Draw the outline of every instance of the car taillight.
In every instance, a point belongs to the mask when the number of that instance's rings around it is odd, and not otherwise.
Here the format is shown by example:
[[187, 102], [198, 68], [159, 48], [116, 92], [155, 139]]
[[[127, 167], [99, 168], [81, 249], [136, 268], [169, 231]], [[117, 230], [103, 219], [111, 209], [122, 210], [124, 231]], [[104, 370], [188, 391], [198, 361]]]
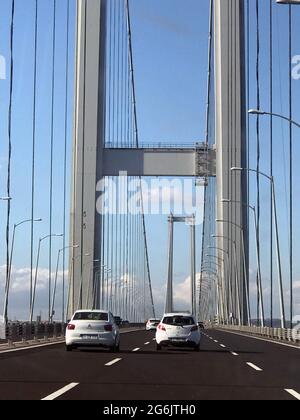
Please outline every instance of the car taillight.
[[105, 325], [104, 328], [106, 332], [112, 332], [113, 328], [112, 325]]
[[74, 324], [68, 324], [67, 329], [70, 330], [75, 330], [75, 328], [76, 328]]
[[198, 327], [196, 326], [195, 326], [191, 328], [191, 332], [193, 332], [198, 331]]
[[160, 324], [158, 325], [158, 329], [162, 331], [166, 331], [166, 329], [164, 325]]

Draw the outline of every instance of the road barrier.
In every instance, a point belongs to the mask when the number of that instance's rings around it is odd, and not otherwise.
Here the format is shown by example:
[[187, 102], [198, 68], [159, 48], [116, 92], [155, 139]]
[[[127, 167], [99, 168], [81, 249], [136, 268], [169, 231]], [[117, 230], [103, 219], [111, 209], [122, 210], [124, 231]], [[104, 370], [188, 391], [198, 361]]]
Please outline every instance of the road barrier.
[[16, 344], [25, 344], [29, 342], [47, 341], [53, 338], [53, 340], [63, 338], [65, 334], [66, 324], [60, 323], [25, 323], [9, 323], [6, 327], [6, 340], [1, 343], [4, 345], [14, 346]]
[[[0, 349], [6, 347], [20, 347], [29, 345], [33, 345], [37, 343], [46, 343], [50, 341], [54, 342], [56, 341], [60, 342], [60, 341], [64, 340], [66, 328], [67, 324], [61, 323], [31, 323], [26, 322], [22, 323], [9, 323], [6, 327], [6, 340], [0, 341]], [[136, 323], [126, 324], [120, 326], [121, 330], [144, 327], [144, 324]]]
[[266, 338], [277, 341], [285, 342], [289, 343], [300, 344], [300, 326], [296, 327], [293, 329], [271, 328], [271, 327], [244, 326], [222, 325], [218, 325], [214, 327], [214, 328], [236, 332], [258, 337]]

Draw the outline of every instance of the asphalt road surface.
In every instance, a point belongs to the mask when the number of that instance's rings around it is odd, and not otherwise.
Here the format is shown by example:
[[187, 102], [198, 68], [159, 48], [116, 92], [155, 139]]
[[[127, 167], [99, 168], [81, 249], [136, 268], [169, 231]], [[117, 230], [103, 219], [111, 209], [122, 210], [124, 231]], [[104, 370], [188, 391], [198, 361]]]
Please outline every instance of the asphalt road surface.
[[205, 330], [200, 353], [183, 349], [171, 349], [157, 353], [153, 332], [140, 331], [122, 334], [121, 353], [113, 354], [103, 350], [84, 350], [67, 353], [63, 345], [57, 345], [7, 353], [0, 353], [0, 400], [7, 400], [153, 400], [295, 400], [300, 399], [300, 350], [234, 334], [212, 330]]

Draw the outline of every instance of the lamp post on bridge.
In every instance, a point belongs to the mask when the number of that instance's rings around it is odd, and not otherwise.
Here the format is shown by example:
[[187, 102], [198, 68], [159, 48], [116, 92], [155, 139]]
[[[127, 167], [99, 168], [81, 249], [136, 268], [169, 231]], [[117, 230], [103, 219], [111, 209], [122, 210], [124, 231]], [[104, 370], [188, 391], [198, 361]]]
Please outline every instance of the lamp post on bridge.
[[[34, 322], [33, 321], [33, 316], [35, 300], [37, 281], [39, 264], [40, 254], [41, 245], [43, 241], [51, 237], [62, 237], [65, 235], [61, 234], [51, 234], [39, 239], [37, 258], [36, 266], [35, 277], [34, 281], [32, 298], [30, 308], [30, 323]], [[51, 313], [50, 315], [51, 306], [50, 308], [51, 302], [51, 290], [49, 290], [49, 323], [51, 319]]]
[[[232, 318], [230, 315], [233, 311], [233, 306], [232, 297], [230, 291], [229, 292], [229, 296], [227, 300], [227, 293], [226, 282], [229, 287], [230, 285], [229, 272], [229, 256], [227, 253], [227, 262], [228, 264], [226, 264], [226, 260], [222, 258], [215, 255], [206, 254], [206, 257], [210, 258], [214, 258], [216, 260], [222, 262], [220, 263], [215, 262], [212, 264], [215, 264], [218, 268], [221, 273], [222, 269], [222, 263], [224, 267], [224, 277], [223, 281], [224, 285], [222, 288], [222, 295], [221, 293], [222, 301], [222, 305], [221, 305], [223, 313], [223, 319], [227, 321], [228, 324], [230, 322], [228, 321]], [[227, 278], [227, 283], [226, 280], [226, 276]]]
[[[9, 289], [8, 278], [9, 275], [7, 275], [5, 290], [5, 300], [9, 299], [8, 298], [8, 293]], [[7, 304], [8, 303], [4, 302], [4, 306], [3, 315], [5, 322], [7, 322]], [[9, 202], [13, 199], [10, 197], [0, 197], [0, 201]]]
[[[220, 238], [225, 239], [232, 243], [234, 250], [234, 257], [236, 269], [236, 273], [237, 273], [237, 252], [236, 241], [235, 241], [227, 236], [217, 235], [212, 235], [212, 238], [218, 239]], [[249, 293], [249, 289], [247, 286], [247, 281], [245, 281], [246, 285], [246, 292], [247, 310], [248, 326], [251, 326], [251, 317], [250, 304]], [[236, 275], [236, 289], [238, 297], [238, 299], [241, 299], [241, 293], [239, 287], [238, 280], [238, 276]]]
[[[291, 170], [290, 175], [290, 184], [291, 188], [290, 203], [290, 327], [293, 328], [294, 302], [293, 299], [293, 204], [292, 187], [293, 185], [292, 180], [293, 176], [292, 169], [292, 153], [290, 159], [290, 166]], [[293, 125], [298, 128], [300, 128], [300, 124], [291, 118], [285, 116], [277, 113], [271, 112], [267, 112], [263, 110], [257, 109], [251, 109], [247, 112], [251, 115], [257, 115], [264, 116], [264, 115], [278, 118], [282, 120], [286, 121], [290, 124], [290, 128]]]
[[[236, 223], [229, 220], [224, 220], [216, 219], [216, 223], [226, 223], [230, 224], [240, 230], [241, 240], [242, 244], [243, 260], [244, 281], [246, 291], [248, 288], [248, 278], [247, 274], [246, 255], [245, 248], [244, 235], [244, 231], [243, 227]], [[243, 300], [242, 303], [243, 305]], [[264, 320], [264, 315], [263, 318]]]
[[[73, 315], [73, 314], [75, 310], [75, 305], [74, 286], [74, 265], [76, 260], [80, 258], [81, 258], [81, 254], [80, 254], [75, 257], [73, 255], [72, 260], [71, 268], [72, 272], [69, 275], [69, 284], [67, 302], [66, 308], [66, 312], [67, 314], [69, 310], [70, 312], [70, 305], [71, 291], [72, 289], [72, 294], [71, 311], [72, 313], [68, 315]], [[88, 253], [84, 254], [84, 257], [88, 257], [91, 256], [91, 253]]]
[[[40, 222], [43, 220], [40, 218], [38, 219], [26, 219], [20, 222], [21, 223], [14, 224], [12, 239], [11, 250], [9, 262], [8, 274], [6, 283], [5, 292], [4, 306], [3, 313], [4, 318], [7, 323], [8, 309], [8, 303], [11, 278], [12, 265], [14, 248], [15, 241], [16, 229], [22, 225], [23, 225], [30, 222]], [[30, 303], [32, 299], [32, 289], [30, 292]], [[3, 199], [0, 199], [6, 201], [11, 199], [8, 198], [1, 198]]]
[[[241, 320], [242, 320], [241, 314], [241, 310], [240, 299], [237, 299], [237, 307], [235, 308], [238, 314], [238, 320], [240, 326], [242, 324]], [[208, 249], [214, 249], [218, 251], [222, 252], [226, 255], [228, 263], [228, 268], [229, 266], [229, 252], [228, 252], [221, 248], [217, 247], [208, 247]], [[238, 277], [237, 268], [237, 262], [235, 257], [235, 264], [236, 280], [237, 282], [237, 275]], [[238, 289], [237, 294], [239, 294], [239, 290]]]
[[[208, 262], [211, 266], [211, 264], [214, 264], [221, 273], [222, 271], [222, 265], [223, 263], [224, 271], [224, 278], [223, 282], [225, 285], [225, 287], [223, 287], [221, 277], [220, 275], [220, 281], [222, 286], [221, 288], [221, 292], [222, 292], [219, 297], [222, 299], [220, 306], [221, 310], [220, 311], [223, 315], [222, 319], [229, 323], [232, 318], [231, 314], [233, 313], [233, 306], [231, 293], [229, 291], [229, 297], [227, 300], [226, 287], [226, 283], [227, 283], [228, 286], [230, 284], [229, 277], [229, 264], [227, 268], [226, 260], [222, 258], [215, 255], [206, 254], [205, 256], [208, 258], [212, 258], [217, 261], [212, 262], [212, 261]], [[226, 278], [227, 278], [227, 282], [226, 282]]]
[[[219, 277], [218, 272], [218, 270], [214, 270], [211, 268], [205, 268], [203, 265], [201, 273], [204, 274], [209, 274], [211, 276], [215, 276], [214, 282], [215, 281], [217, 286], [216, 289], [216, 303], [217, 317], [219, 320], [220, 308], [219, 309], [220, 302], [220, 298], [219, 300], [220, 294], [220, 290], [222, 287]], [[202, 320], [204, 321], [204, 315]]]
[[286, 326], [285, 312], [284, 297], [283, 288], [282, 273], [281, 258], [280, 245], [279, 232], [278, 223], [277, 210], [276, 197], [274, 177], [266, 174], [260, 171], [254, 169], [233, 167], [230, 171], [235, 171], [239, 172], [246, 171], [255, 173], [260, 175], [269, 180], [271, 184], [272, 190], [272, 197], [274, 217], [275, 228], [276, 238], [277, 260], [278, 270], [279, 292], [280, 303], [281, 321], [281, 326], [284, 330]]
[[78, 311], [81, 307], [82, 310], [82, 298], [83, 298], [82, 294], [83, 282], [83, 276], [85, 268], [87, 265], [96, 263], [101, 261], [98, 259], [94, 259], [94, 260], [84, 263], [82, 269], [80, 285], [79, 292], [78, 302], [77, 309]]
[[[262, 285], [261, 266], [260, 253], [259, 249], [258, 232], [257, 222], [256, 207], [250, 205], [246, 203], [238, 202], [240, 203], [245, 207], [249, 208], [253, 213], [254, 221], [255, 236], [257, 260], [258, 279], [259, 281], [258, 287], [259, 289], [259, 293], [261, 297], [262, 304], [260, 308], [261, 314], [261, 322], [262, 326], [265, 324], [264, 307], [262, 292]], [[231, 204], [236, 203], [235, 201], [227, 199], [222, 199], [222, 202], [225, 203]], [[248, 278], [247, 285], [249, 302], [248, 304], [250, 309], [250, 301], [249, 284], [249, 280]], [[272, 323], [273, 319], [271, 319]]]
[[[69, 249], [75, 249], [79, 248], [79, 245], [75, 245], [71, 246], [67, 246], [61, 249], [59, 249], [57, 258], [57, 262], [55, 278], [53, 294], [52, 300], [52, 304], [50, 313], [51, 313], [50, 319], [51, 323], [53, 322], [55, 299], [57, 284], [58, 273], [60, 257], [61, 253]], [[65, 307], [64, 303], [65, 299], [65, 284], [63, 279], [63, 284], [62, 289], [63, 287], [62, 300], [62, 323], [64, 323], [65, 317]]]
[[264, 116], [264, 115], [276, 117], [280, 119], [282, 119], [294, 125], [299, 128], [300, 128], [300, 123], [297, 122], [291, 119], [290, 118], [280, 114], [272, 112], [268, 112], [263, 110], [253, 109], [251, 109], [247, 112], [251, 115], [259, 115]]

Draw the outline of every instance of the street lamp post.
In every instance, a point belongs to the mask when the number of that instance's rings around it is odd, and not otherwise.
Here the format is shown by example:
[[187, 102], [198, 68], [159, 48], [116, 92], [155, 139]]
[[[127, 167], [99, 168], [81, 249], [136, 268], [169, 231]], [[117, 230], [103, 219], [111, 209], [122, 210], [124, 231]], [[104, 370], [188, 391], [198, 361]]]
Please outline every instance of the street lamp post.
[[[208, 274], [211, 276], [215, 276], [215, 280], [217, 285], [216, 290], [216, 303], [217, 301], [216, 308], [217, 314], [216, 314], [219, 320], [220, 309], [219, 311], [220, 299], [220, 292], [221, 284], [219, 280], [218, 272], [217, 270], [215, 271], [212, 269], [207, 268], [207, 270], [204, 266], [202, 269], [202, 274]], [[204, 316], [203, 319], [204, 321]]]
[[[34, 322], [33, 321], [33, 316], [35, 300], [37, 281], [39, 264], [40, 254], [41, 245], [43, 241], [51, 237], [63, 237], [63, 234], [51, 234], [39, 239], [38, 251], [37, 256], [36, 268], [35, 275], [33, 290], [33, 293], [30, 308], [30, 323]], [[49, 304], [50, 306], [51, 302], [51, 289], [50, 291]], [[50, 311], [51, 309], [49, 305], [49, 321], [51, 320]]]
[[93, 264], [100, 261], [99, 259], [95, 259], [95, 260], [90, 261], [84, 264], [83, 264], [81, 276], [80, 287], [79, 292], [79, 296], [77, 308], [79, 310], [80, 307], [82, 310], [82, 301], [83, 295], [82, 297], [83, 280], [84, 268], [85, 270], [86, 265]]
[[[72, 260], [71, 269], [71, 273], [69, 273], [69, 282], [68, 295], [66, 309], [66, 313], [68, 313], [70, 306], [70, 299], [71, 301], [71, 309], [72, 315], [75, 310], [75, 305], [74, 286], [74, 264], [77, 259], [81, 258], [81, 254], [80, 254], [75, 257], [73, 255]], [[92, 255], [90, 253], [86, 253], [85, 255], [84, 253], [84, 257], [88, 257]], [[71, 295], [71, 290], [72, 292], [72, 298]]]
[[[95, 268], [99, 268], [101, 266], [96, 264], [94, 268], [93, 266], [90, 270], [88, 287], [88, 291], [86, 301], [86, 308], [90, 307], [89, 306], [90, 296], [91, 282], [93, 278], [93, 284], [92, 297], [93, 305], [91, 306], [94, 306], [94, 302], [96, 293], [96, 282], [97, 274], [100, 272], [98, 271], [93, 272]], [[98, 261], [100, 261], [99, 259]]]
[[[236, 241], [226, 236], [216, 235], [212, 235], [212, 239], [213, 238], [217, 239], [222, 238], [227, 240], [233, 244], [234, 252], [234, 259], [236, 268], [236, 272], [237, 274], [237, 250]], [[246, 285], [246, 292], [247, 310], [248, 326], [251, 326], [251, 316], [249, 294], [249, 289], [247, 286], [247, 281], [245, 281]], [[238, 299], [242, 299], [241, 293], [238, 280], [238, 276], [236, 275], [236, 285], [237, 297]]]
[[[237, 302], [237, 306], [236, 310], [238, 314], [238, 320], [240, 326], [242, 324], [241, 319], [242, 321], [241, 313], [241, 309], [240, 300], [238, 296]], [[226, 256], [228, 260], [228, 266], [229, 264], [229, 253], [223, 249], [218, 247], [207, 247], [210, 249], [214, 249], [218, 251], [223, 252]], [[235, 259], [235, 265], [236, 277], [236, 281], [238, 281], [237, 263], [236, 258]], [[237, 291], [237, 295], [239, 295], [239, 288]]]
[[[10, 256], [9, 263], [8, 274], [6, 282], [5, 293], [4, 306], [3, 315], [5, 320], [7, 321], [8, 309], [8, 302], [11, 279], [12, 264], [14, 248], [16, 231], [17, 228], [26, 223], [33, 222], [40, 222], [43, 220], [41, 219], [33, 219], [35, 220], [30, 219], [26, 219], [17, 224], [14, 224], [12, 239]], [[30, 302], [32, 298], [32, 289], [30, 292]], [[3, 198], [0, 200], [5, 200], [7, 201], [8, 199]]]
[[281, 317], [281, 327], [284, 329], [286, 326], [285, 312], [284, 297], [283, 289], [282, 272], [281, 260], [280, 245], [279, 232], [278, 221], [277, 210], [276, 197], [274, 177], [266, 174], [260, 171], [254, 169], [246, 168], [237, 168], [235, 167], [230, 169], [233, 171], [246, 171], [255, 173], [261, 175], [267, 179], [271, 182], [272, 192], [272, 197], [274, 217], [275, 229], [276, 239], [277, 261], [278, 270], [279, 290], [280, 305]]
[[[292, 156], [291, 152], [290, 161], [290, 240], [290, 298], [290, 327], [293, 328], [293, 316], [294, 312], [293, 303], [294, 305], [293, 296], [293, 197], [292, 193], [293, 187]], [[291, 118], [277, 113], [271, 112], [267, 112], [262, 110], [254, 109], [250, 109], [248, 112], [253, 115], [268, 115], [272, 117], [276, 117], [282, 120], [287, 121], [290, 125], [290, 130], [293, 124], [295, 126], [300, 129], [300, 124]], [[292, 137], [291, 140], [290, 146], [292, 146]]]
[[248, 278], [247, 274], [246, 259], [245, 249], [244, 236], [244, 231], [242, 227], [243, 226], [238, 225], [238, 224], [228, 220], [218, 220], [217, 218], [216, 222], [219, 223], [227, 223], [232, 225], [239, 229], [241, 234], [242, 249], [243, 255], [243, 261], [244, 281], [246, 285], [245, 288], [247, 289]]
[[[225, 287], [222, 286], [221, 290], [222, 292], [220, 296], [221, 301], [220, 305], [221, 309], [221, 312], [223, 315], [222, 319], [228, 323], [232, 318], [233, 310], [232, 294], [231, 290], [228, 290], [229, 297], [227, 300], [227, 292], [226, 283], [229, 289], [231, 289], [229, 275], [229, 260], [228, 263], [228, 268], [226, 264], [226, 260], [222, 258], [215, 255], [206, 254], [206, 258], [213, 258], [220, 263], [214, 262], [209, 262], [209, 264], [214, 264], [218, 268], [219, 272], [222, 272], [222, 263], [224, 268], [224, 277], [223, 282]], [[221, 283], [222, 285], [221, 276], [220, 278]], [[227, 282], [226, 280], [227, 277]]]
[[[260, 312], [261, 310], [261, 323], [263, 327], [265, 323], [263, 296], [262, 295], [262, 283], [261, 268], [260, 253], [259, 249], [258, 232], [257, 222], [256, 209], [255, 207], [245, 203], [241, 203], [240, 201], [236, 201], [227, 199], [223, 199], [222, 202], [230, 204], [235, 203], [240, 203], [244, 206], [249, 208], [253, 213], [254, 219], [255, 239], [256, 244], [257, 264], [258, 275], [259, 285], [258, 283], [260, 297], [261, 301]], [[248, 305], [250, 309], [250, 300], [249, 285], [249, 281], [247, 281], [248, 296], [249, 300]]]
[[[75, 245], [73, 246], [67, 246], [61, 249], [59, 249], [58, 253], [56, 270], [54, 286], [53, 294], [52, 299], [52, 304], [50, 314], [51, 314], [50, 319], [51, 323], [53, 322], [54, 310], [56, 293], [58, 274], [58, 273], [60, 258], [61, 253], [69, 249], [74, 249], [79, 248], [79, 245]], [[65, 316], [65, 312], [64, 314], [65, 308], [64, 304], [65, 296], [65, 284], [63, 279], [63, 284], [62, 303], [62, 322], [64, 322]]]
[[[217, 300], [218, 320], [222, 319], [229, 323], [229, 312], [232, 313], [232, 309], [228, 309], [228, 302], [225, 308], [225, 305], [224, 290], [220, 276], [219, 277], [218, 272], [221, 272], [221, 267], [222, 267], [221, 263], [214, 262], [208, 261], [209, 265], [213, 264], [217, 267], [215, 272], [211, 267], [206, 268], [203, 264], [202, 270], [206, 271], [210, 271], [216, 275], [218, 279], [217, 298]], [[225, 264], [225, 260], [216, 256], [207, 254], [206, 257], [213, 258], [223, 262], [223, 264]], [[226, 313], [226, 318], [225, 315], [225, 311]]]
[[223, 299], [224, 315], [224, 319], [228, 320], [229, 322], [229, 318], [228, 303], [230, 308], [231, 305], [231, 311], [233, 311], [233, 307], [232, 296], [229, 289], [229, 301], [227, 298], [227, 293], [226, 280], [225, 271], [227, 274], [227, 284], [231, 289], [230, 284], [231, 284], [229, 276], [229, 265], [230, 267], [229, 260], [229, 254], [224, 250], [220, 248], [212, 247], [208, 247], [208, 249], [214, 249], [223, 252], [227, 259], [227, 270], [226, 267], [226, 260], [212, 255], [208, 255], [206, 256], [211, 257], [219, 260], [223, 262], [224, 266], [224, 276], [223, 283], [224, 283], [222, 299]]
[[276, 117], [284, 120], [294, 125], [299, 128], [300, 128], [300, 123], [297, 122], [291, 119], [290, 118], [280, 114], [272, 112], [268, 112], [261, 110], [255, 109], [251, 109], [247, 112], [251, 115], [259, 115], [263, 116], [264, 115]]

